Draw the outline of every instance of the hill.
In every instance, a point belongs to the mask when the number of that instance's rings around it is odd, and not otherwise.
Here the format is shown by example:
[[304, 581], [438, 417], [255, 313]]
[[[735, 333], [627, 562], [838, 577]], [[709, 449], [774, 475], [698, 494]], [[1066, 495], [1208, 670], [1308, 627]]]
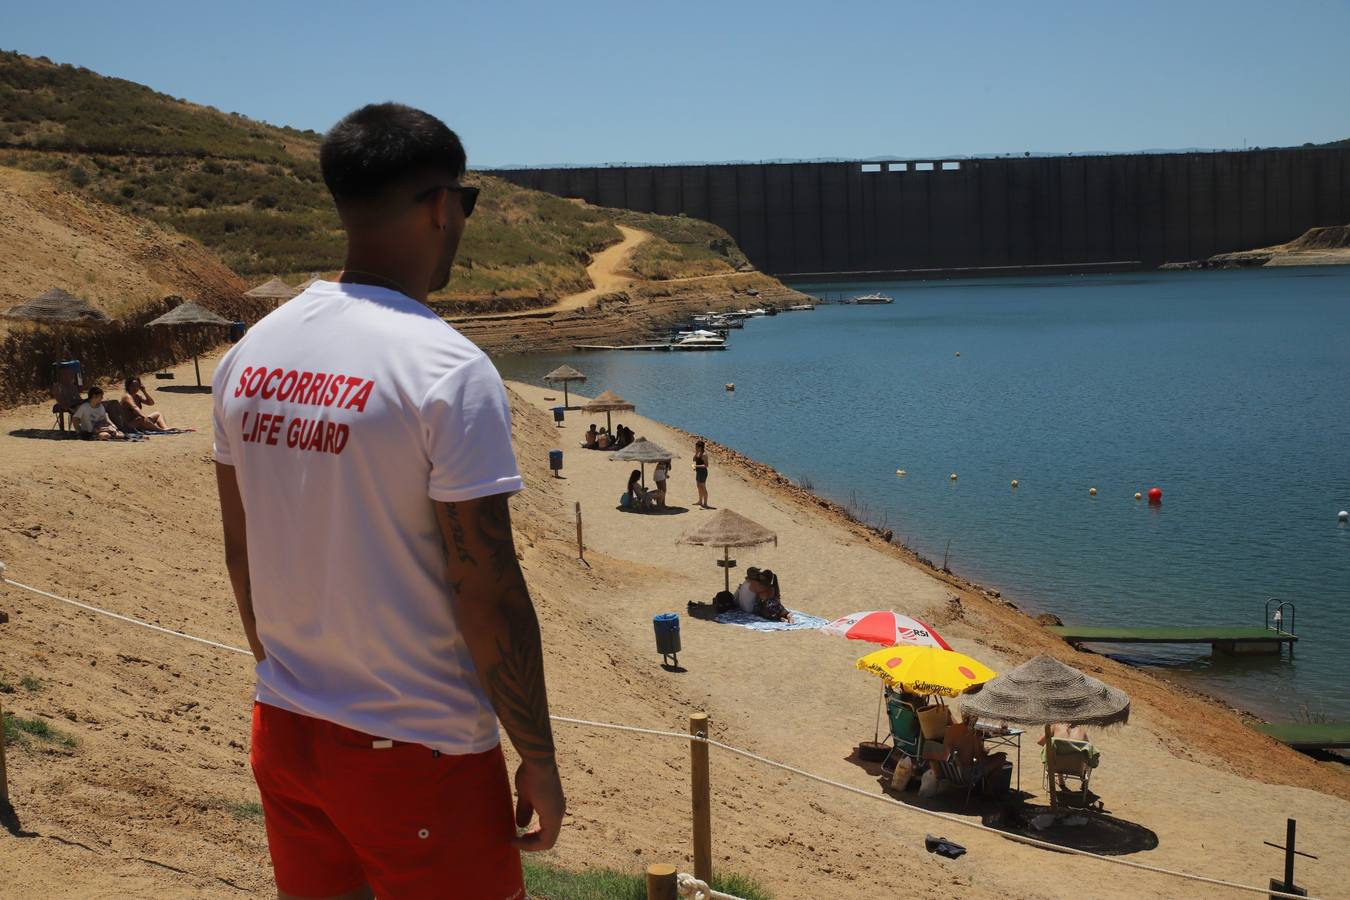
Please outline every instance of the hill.
[[[297, 276], [336, 270], [342, 259], [342, 235], [316, 161], [320, 134], [270, 125], [177, 99], [131, 82], [12, 52], [0, 53], [0, 165], [47, 172], [87, 196], [197, 240], [250, 282], [272, 275]], [[631, 222], [636, 214], [591, 207], [516, 186], [488, 175], [472, 174], [484, 191], [464, 241], [450, 287], [437, 297], [443, 300], [487, 300], [513, 294], [545, 305], [560, 296], [590, 287], [584, 267], [593, 253], [620, 240], [615, 220]], [[644, 226], [660, 237], [635, 263], [644, 277], [673, 278], [731, 272], [747, 264], [727, 233], [704, 221], [643, 215]]]

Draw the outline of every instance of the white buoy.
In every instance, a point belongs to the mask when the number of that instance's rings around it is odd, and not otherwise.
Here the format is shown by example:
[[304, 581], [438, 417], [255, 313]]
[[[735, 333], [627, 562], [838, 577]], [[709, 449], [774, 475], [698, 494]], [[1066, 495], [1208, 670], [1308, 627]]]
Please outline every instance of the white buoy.
[[1011, 487], [1015, 489], [1018, 488], [1019, 484], [1018, 480], [1015, 479], [1011, 481]]
[[1134, 495], [1134, 499], [1137, 501], [1142, 500], [1143, 494], [1137, 491]]
[[726, 391], [732, 392], [735, 391], [735, 383], [727, 383], [725, 386]]
[[956, 358], [957, 357], [960, 357], [960, 353], [959, 351], [955, 353]]
[[1094, 496], [1094, 498], [1097, 494], [1097, 488], [1095, 487], [1091, 487], [1089, 491], [1090, 496]]
[[907, 474], [906, 470], [902, 469], [896, 469], [896, 475], [900, 477], [905, 477]]
[[957, 479], [957, 475], [954, 471], [949, 477], [951, 481], [956, 481]]
[[1338, 520], [1343, 523], [1349, 521], [1350, 521], [1350, 511], [1343, 510], [1338, 512]]

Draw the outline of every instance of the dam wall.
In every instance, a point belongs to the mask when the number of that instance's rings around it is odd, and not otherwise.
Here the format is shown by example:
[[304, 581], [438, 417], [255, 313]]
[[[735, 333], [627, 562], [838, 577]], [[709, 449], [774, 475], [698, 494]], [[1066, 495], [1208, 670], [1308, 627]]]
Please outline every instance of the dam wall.
[[777, 276], [916, 274], [1041, 266], [1089, 270], [1121, 265], [1150, 267], [1287, 242], [1311, 227], [1350, 223], [1350, 148], [1300, 148], [1225, 152], [1041, 157], [524, 169], [490, 170], [492, 174], [521, 185], [605, 206], [709, 220], [727, 230], [758, 269]]

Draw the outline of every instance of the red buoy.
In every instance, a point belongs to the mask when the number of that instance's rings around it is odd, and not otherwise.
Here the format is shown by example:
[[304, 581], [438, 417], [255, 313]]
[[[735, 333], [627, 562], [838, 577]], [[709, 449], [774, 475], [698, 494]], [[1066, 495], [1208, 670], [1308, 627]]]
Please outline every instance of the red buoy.
[[1162, 498], [1162, 490], [1157, 487], [1152, 487], [1148, 492], [1148, 498], [1150, 503], [1160, 503]]

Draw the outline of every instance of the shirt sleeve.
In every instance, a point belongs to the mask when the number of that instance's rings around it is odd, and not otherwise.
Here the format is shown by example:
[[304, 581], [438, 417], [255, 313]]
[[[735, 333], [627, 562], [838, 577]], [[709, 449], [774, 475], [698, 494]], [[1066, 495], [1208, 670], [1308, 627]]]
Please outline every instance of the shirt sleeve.
[[219, 385], [213, 385], [212, 419], [213, 423], [213, 453], [215, 461], [223, 465], [234, 466], [226, 425], [225, 411], [223, 407], [224, 401], [224, 392]]
[[431, 466], [427, 495], [435, 501], [458, 502], [499, 494], [513, 494], [524, 488], [511, 442], [511, 417], [505, 389], [495, 368], [485, 355], [480, 355], [452, 370], [432, 386], [420, 408], [424, 440]]

